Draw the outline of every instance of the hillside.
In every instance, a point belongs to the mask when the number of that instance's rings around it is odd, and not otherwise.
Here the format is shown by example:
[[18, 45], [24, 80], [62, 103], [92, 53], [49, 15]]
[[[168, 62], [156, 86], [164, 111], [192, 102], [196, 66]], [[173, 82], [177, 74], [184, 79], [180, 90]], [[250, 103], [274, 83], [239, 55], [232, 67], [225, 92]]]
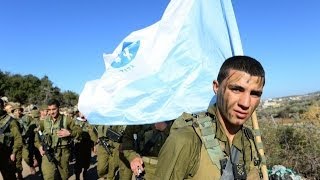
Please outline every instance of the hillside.
[[305, 178], [310, 179], [319, 179], [320, 175], [320, 129], [320, 91], [303, 95], [292, 96], [270, 99], [263, 101], [257, 110], [260, 128], [262, 132], [262, 139], [264, 143], [264, 148], [267, 160], [268, 169], [276, 165], [282, 165], [295, 171]]

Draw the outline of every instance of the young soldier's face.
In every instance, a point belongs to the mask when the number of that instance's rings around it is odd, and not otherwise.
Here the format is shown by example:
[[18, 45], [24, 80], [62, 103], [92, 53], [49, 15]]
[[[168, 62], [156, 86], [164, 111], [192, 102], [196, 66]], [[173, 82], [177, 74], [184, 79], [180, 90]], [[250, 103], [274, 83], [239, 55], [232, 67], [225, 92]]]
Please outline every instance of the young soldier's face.
[[41, 110], [40, 112], [40, 116], [43, 117], [47, 116], [48, 114], [46, 108], [45, 110]]
[[21, 109], [17, 108], [19, 109], [15, 109], [13, 112], [14, 117], [16, 118], [20, 118], [22, 116], [22, 112]]
[[49, 114], [52, 118], [56, 119], [59, 115], [59, 108], [55, 105], [49, 105], [47, 111], [48, 109], [48, 116]]
[[261, 98], [263, 87], [263, 78], [256, 76], [252, 76], [242, 71], [234, 70], [230, 70], [227, 78], [223, 80], [221, 84], [215, 81], [213, 86], [214, 90], [217, 95], [218, 117], [222, 118], [226, 125], [233, 126], [237, 127], [243, 125], [251, 116], [253, 112], [259, 104]]

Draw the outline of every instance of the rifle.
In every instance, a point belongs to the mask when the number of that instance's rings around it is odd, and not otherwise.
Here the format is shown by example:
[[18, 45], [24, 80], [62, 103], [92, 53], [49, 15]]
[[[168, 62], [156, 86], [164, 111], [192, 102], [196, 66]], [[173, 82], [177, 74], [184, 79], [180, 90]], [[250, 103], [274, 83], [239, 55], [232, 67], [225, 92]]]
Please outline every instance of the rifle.
[[[100, 144], [106, 151], [109, 155], [112, 155], [112, 152], [110, 148], [111, 146], [108, 142], [108, 138], [104, 137], [98, 137], [98, 144]], [[94, 130], [97, 136], [99, 136], [99, 134], [96, 126], [95, 125]]]
[[102, 145], [109, 155], [112, 155], [112, 152], [110, 148], [108, 147], [113, 147], [108, 143], [108, 139], [104, 137], [99, 137], [98, 140], [99, 138], [98, 142], [101, 146]]
[[113, 141], [116, 142], [120, 143], [121, 142], [122, 134], [119, 133], [114, 131], [110, 128], [109, 129], [108, 127], [107, 132], [106, 134], [108, 139]]
[[59, 162], [55, 157], [55, 153], [53, 148], [52, 148], [45, 142], [45, 138], [42, 132], [41, 131], [40, 129], [38, 132], [39, 138], [41, 142], [42, 147], [45, 152], [45, 154], [47, 157], [49, 162], [53, 162], [55, 165], [58, 170], [58, 168], [60, 163]]

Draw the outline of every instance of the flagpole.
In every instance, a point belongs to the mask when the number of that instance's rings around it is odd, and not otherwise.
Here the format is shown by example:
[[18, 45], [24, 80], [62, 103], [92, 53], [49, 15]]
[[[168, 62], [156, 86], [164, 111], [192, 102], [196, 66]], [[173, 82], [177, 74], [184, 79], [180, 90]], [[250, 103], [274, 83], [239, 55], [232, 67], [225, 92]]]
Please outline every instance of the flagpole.
[[252, 119], [252, 124], [255, 136], [255, 140], [257, 144], [259, 153], [260, 154], [262, 159], [261, 170], [263, 176], [263, 180], [268, 180], [268, 174], [267, 170], [265, 154], [264, 153], [263, 144], [261, 138], [261, 132], [259, 128], [256, 112], [257, 111], [254, 111], [251, 117]]

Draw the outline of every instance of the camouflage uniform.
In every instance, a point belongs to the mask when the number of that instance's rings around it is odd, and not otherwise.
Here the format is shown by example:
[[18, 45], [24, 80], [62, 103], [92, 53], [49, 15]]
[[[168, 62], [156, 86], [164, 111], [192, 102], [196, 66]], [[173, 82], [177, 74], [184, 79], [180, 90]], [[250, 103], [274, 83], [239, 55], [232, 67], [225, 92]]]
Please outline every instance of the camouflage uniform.
[[[44, 120], [40, 121], [40, 125], [39, 130], [42, 131], [47, 143], [54, 151], [54, 155], [59, 164], [58, 165], [58, 171], [55, 170], [57, 166], [53, 162], [49, 162], [49, 161], [46, 155], [42, 157], [42, 166], [43, 178], [47, 180], [53, 180], [56, 173], [60, 174], [62, 180], [66, 180], [69, 176], [69, 172], [68, 168], [69, 164], [70, 149], [69, 146], [72, 138], [78, 138], [81, 132], [81, 128], [75, 124], [74, 120], [65, 116], [60, 113], [55, 122], [51, 116]], [[61, 138], [57, 137], [57, 131], [63, 128], [69, 130], [72, 136]], [[39, 136], [36, 136], [35, 146], [39, 149], [42, 145], [40, 141]]]
[[[4, 134], [0, 134], [0, 163], [0, 170], [3, 177], [3, 179], [16, 179], [15, 172], [15, 163], [10, 160], [10, 155], [13, 154], [16, 156], [18, 151], [22, 149], [22, 139], [17, 122], [11, 117], [7, 114], [1, 109], [0, 110], [0, 127]], [[8, 128], [3, 129], [6, 124], [9, 120], [10, 121], [7, 127]]]
[[[213, 162], [204, 144], [203, 136], [199, 130], [199, 122], [193, 120], [193, 116], [184, 114], [177, 119], [172, 127], [171, 133], [160, 152], [158, 165], [156, 170], [155, 179], [201, 179], [220, 179], [221, 175], [221, 159], [217, 159], [218, 164]], [[226, 158], [230, 157], [232, 145], [240, 151], [239, 164], [245, 164], [245, 170], [247, 175], [247, 179], [254, 179], [252, 180], [260, 179], [259, 174], [259, 169], [256, 163], [257, 152], [253, 143], [255, 143], [243, 132], [249, 130], [244, 128], [238, 131], [234, 137], [232, 144], [229, 144], [227, 137], [218, 120], [212, 120], [215, 119], [215, 106], [209, 108], [207, 117], [211, 118], [211, 122], [215, 123], [214, 125], [215, 137], [218, 141], [217, 145], [220, 146], [222, 155]], [[216, 150], [214, 154], [219, 154]]]
[[[155, 128], [154, 124], [141, 125], [127, 126], [124, 133], [122, 147], [124, 155], [129, 162], [130, 162], [137, 157], [142, 157], [143, 162], [144, 166], [144, 179], [149, 180], [153, 180], [156, 167], [158, 159], [158, 155], [162, 146], [166, 140], [169, 134], [172, 122], [168, 120], [167, 124], [168, 124], [164, 131], [160, 131]], [[136, 140], [134, 136], [134, 134], [136, 134]]]

